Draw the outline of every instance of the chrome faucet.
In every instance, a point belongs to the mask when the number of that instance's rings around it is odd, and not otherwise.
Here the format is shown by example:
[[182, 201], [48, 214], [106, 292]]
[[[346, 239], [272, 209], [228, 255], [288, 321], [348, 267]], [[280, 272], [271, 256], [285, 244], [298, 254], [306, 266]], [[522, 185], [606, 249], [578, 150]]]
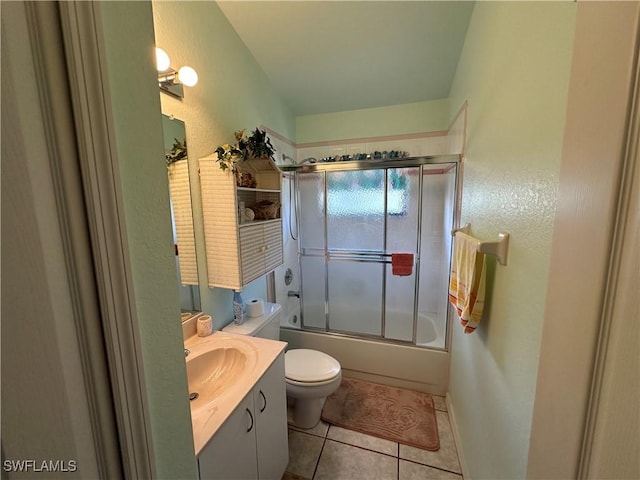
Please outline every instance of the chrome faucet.
[[184, 350], [185, 357], [187, 357], [190, 353], [190, 349], [189, 351], [186, 347]]
[[288, 297], [295, 297], [300, 298], [300, 293], [299, 291], [295, 291], [289, 290], [287, 294]]

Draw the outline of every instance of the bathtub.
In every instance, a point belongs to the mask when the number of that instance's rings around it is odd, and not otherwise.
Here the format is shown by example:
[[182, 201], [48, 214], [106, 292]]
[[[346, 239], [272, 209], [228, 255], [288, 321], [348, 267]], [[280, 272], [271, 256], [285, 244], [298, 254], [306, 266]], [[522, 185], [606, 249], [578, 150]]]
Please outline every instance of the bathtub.
[[449, 366], [449, 352], [425, 347], [444, 348], [444, 331], [440, 331], [430, 317], [426, 316], [418, 320], [424, 323], [424, 341], [419, 347], [408, 345], [359, 338], [333, 333], [304, 331], [300, 329], [300, 317], [298, 312], [290, 311], [281, 317], [281, 340], [288, 342], [288, 348], [307, 348], [322, 351], [336, 358], [340, 362], [344, 375], [383, 384], [411, 389], [438, 395], [445, 395], [448, 388]]
[[[428, 313], [422, 313], [418, 315], [418, 333], [417, 346], [421, 347], [437, 349], [446, 349], [444, 327], [433, 318], [436, 316]], [[281, 318], [281, 327], [300, 330], [301, 326], [299, 308], [288, 309]], [[408, 316], [404, 313], [391, 312], [386, 315], [396, 323], [402, 318]], [[360, 311], [357, 316], [362, 318], [365, 322], [367, 317], [370, 318], [370, 314], [366, 312]], [[358, 320], [352, 313], [349, 317], [357, 324]], [[391, 331], [387, 330], [387, 336], [394, 337]], [[408, 318], [405, 320], [411, 323], [412, 319]]]

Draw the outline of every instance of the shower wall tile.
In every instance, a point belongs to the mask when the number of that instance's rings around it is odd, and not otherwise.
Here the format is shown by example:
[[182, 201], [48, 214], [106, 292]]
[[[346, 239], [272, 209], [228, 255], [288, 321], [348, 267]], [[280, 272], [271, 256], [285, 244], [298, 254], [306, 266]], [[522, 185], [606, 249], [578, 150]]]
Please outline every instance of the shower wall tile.
[[310, 147], [306, 148], [297, 148], [296, 158], [297, 162], [301, 162], [308, 158], [314, 158], [318, 159], [326, 156], [324, 153], [326, 149], [322, 147]]
[[382, 141], [370, 142], [369, 144], [371, 151], [389, 151], [393, 150], [402, 151], [407, 151], [407, 144], [410, 143], [406, 140], [384, 140]]
[[362, 153], [369, 153], [373, 150], [372, 149], [368, 143], [357, 143], [353, 144], [350, 144], [346, 146], [346, 150], [348, 155], [350, 155]]
[[337, 155], [342, 155], [360, 153], [371, 153], [375, 151], [389, 151], [394, 150], [407, 152], [409, 156], [439, 155], [449, 153], [449, 149], [448, 145], [450, 141], [446, 134], [433, 134], [425, 133], [423, 137], [413, 138], [405, 138], [401, 135], [396, 138], [387, 138], [378, 140], [374, 139], [365, 139], [342, 143], [338, 142], [327, 142], [327, 145], [312, 144], [307, 146], [301, 144], [297, 149], [297, 153], [296, 157], [299, 162], [310, 157], [319, 159], [325, 157], [333, 157]]
[[439, 155], [448, 153], [448, 144], [446, 136], [438, 136], [436, 137], [429, 137], [428, 140], [429, 153], [433, 155]]
[[341, 156], [346, 155], [347, 149], [347, 144], [343, 145], [327, 147], [326, 152], [325, 156], [330, 157]]

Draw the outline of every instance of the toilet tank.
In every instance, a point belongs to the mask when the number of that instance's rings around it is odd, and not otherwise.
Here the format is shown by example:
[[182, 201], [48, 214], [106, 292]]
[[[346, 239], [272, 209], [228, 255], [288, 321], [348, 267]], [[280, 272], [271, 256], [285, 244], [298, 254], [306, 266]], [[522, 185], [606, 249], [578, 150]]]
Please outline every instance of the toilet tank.
[[242, 325], [237, 325], [232, 322], [221, 330], [225, 332], [253, 336], [270, 339], [278, 340], [280, 332], [280, 320], [282, 309], [280, 304], [264, 302], [264, 315], [257, 317], [248, 317]]

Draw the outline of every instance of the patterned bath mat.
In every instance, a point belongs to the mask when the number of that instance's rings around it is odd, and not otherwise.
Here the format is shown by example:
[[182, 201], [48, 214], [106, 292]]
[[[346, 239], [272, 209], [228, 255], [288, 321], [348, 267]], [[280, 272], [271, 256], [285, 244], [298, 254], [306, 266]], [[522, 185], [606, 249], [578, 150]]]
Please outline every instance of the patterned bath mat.
[[429, 394], [367, 382], [350, 378], [343, 377], [342, 382], [337, 391], [328, 397], [322, 411], [322, 419], [330, 424], [411, 446], [436, 452], [440, 447], [433, 399]]

